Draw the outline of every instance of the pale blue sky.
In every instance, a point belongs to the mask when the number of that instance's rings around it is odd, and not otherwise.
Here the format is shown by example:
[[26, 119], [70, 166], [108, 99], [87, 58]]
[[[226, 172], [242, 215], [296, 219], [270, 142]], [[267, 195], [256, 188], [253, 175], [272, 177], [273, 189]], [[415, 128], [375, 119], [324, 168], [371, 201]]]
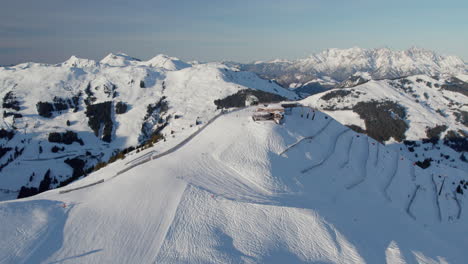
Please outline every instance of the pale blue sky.
[[188, 60], [210, 61], [215, 60], [232, 60], [244, 62], [277, 58], [300, 58], [327, 48], [347, 48], [355, 46], [366, 48], [388, 47], [394, 49], [404, 49], [415, 46], [434, 50], [443, 54], [456, 55], [468, 62], [468, 0], [394, 0], [390, 1], [368, 0], [291, 0], [287, 1], [271, 0], [126, 0], [15, 0], [2, 2], [0, 12], [0, 65], [13, 64], [26, 61], [54, 63], [63, 61], [72, 55], [95, 59], [99, 59], [111, 52], [123, 52], [142, 59], [147, 59], [162, 53]]

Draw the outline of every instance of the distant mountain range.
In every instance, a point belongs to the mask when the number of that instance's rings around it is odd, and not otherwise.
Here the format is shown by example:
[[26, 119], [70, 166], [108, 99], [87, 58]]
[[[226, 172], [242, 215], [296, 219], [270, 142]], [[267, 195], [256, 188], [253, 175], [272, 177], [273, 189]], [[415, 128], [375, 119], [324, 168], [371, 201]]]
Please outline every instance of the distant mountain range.
[[328, 49], [303, 59], [293, 60], [282, 60], [262, 61], [246, 64], [236, 64], [240, 69], [254, 72], [267, 79], [273, 79], [284, 87], [295, 89], [304, 95], [314, 94], [335, 87], [356, 73], [366, 73], [373, 79], [386, 79], [421, 74], [432, 76], [444, 74], [463, 74], [468, 72], [467, 66], [463, 60], [454, 56], [444, 56], [428, 50], [416, 48], [400, 51], [396, 51], [385, 48], [375, 49], [364, 49], [355, 47], [348, 49]]

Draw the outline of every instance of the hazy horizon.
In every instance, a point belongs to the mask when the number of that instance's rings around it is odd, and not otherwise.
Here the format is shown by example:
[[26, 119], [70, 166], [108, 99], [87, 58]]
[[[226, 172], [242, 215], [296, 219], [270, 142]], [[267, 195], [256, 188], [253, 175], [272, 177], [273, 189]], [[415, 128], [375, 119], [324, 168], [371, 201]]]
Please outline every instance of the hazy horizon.
[[[149, 60], [158, 55], [164, 55], [177, 58], [181, 60], [186, 62], [197, 61], [202, 63], [209, 62], [225, 62], [248, 63], [252, 63], [260, 61], [271, 61], [276, 59], [283, 60], [293, 60], [302, 59], [329, 49], [343, 49], [360, 48], [370, 50], [374, 49], [387, 48], [393, 51], [402, 51], [407, 50], [411, 48], [417, 48], [419, 49], [430, 50], [422, 47], [409, 47], [405, 49], [395, 49], [387, 47], [365, 48], [354, 46], [355, 47], [343, 48], [336, 48], [332, 47], [321, 50], [299, 57], [274, 57], [263, 59], [257, 59], [253, 58], [252, 60], [244, 61], [224, 59], [216, 60], [201, 60], [194, 58], [185, 58], [178, 56], [175, 54], [160, 53], [152, 54], [142, 57], [138, 57], [128, 53], [124, 51], [110, 52], [103, 54], [99, 57], [94, 57], [92, 58], [80, 56], [75, 54], [71, 54], [65, 57], [61, 60], [55, 61], [24, 61], [16, 63], [10, 64], [4, 64], [0, 63], [0, 66], [5, 66], [14, 65], [31, 62], [35, 63], [58, 64], [64, 62], [73, 56], [84, 59], [90, 59], [95, 61], [99, 61], [103, 59], [110, 54], [125, 54], [136, 59], [144, 61]], [[442, 53], [435, 51], [437, 54], [445, 56], [454, 56], [458, 57], [468, 64], [468, 61], [459, 56], [455, 54], [448, 54]]]
[[329, 48], [350, 48], [356, 46], [369, 49], [387, 47], [394, 50], [403, 50], [415, 46], [434, 51], [440, 54], [457, 56], [468, 62], [468, 34], [463, 34], [466, 30], [466, 14], [468, 10], [468, 2], [459, 0], [445, 1], [408, 1], [334, 0], [294, 0], [286, 2], [277, 0], [229, 1], [199, 0], [160, 1], [140, 0], [129, 2], [121, 0], [94, 1], [86, 0], [72, 2], [57, 0], [21, 0], [3, 3], [0, 12], [0, 66], [29, 62], [57, 63], [65, 61], [72, 55], [98, 60], [110, 53], [122, 52], [141, 59], [147, 59], [159, 54], [165, 54], [185, 60], [212, 61], [230, 61], [247, 62], [280, 58], [287, 59], [302, 58]]

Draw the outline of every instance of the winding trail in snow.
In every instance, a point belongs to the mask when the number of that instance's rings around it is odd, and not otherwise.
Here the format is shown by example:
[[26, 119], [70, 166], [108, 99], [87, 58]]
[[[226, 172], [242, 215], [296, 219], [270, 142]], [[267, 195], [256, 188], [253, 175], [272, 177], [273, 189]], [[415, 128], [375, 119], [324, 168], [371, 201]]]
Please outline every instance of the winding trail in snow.
[[397, 173], [399, 165], [399, 156], [398, 152], [396, 152], [395, 157], [395, 164], [393, 167], [393, 171], [391, 174], [390, 178], [384, 188], [384, 192], [385, 196], [388, 200], [389, 201], [391, 201], [390, 194], [389, 196], [388, 190], [394, 179]]
[[104, 179], [102, 179], [96, 182], [93, 182], [93, 183], [78, 187], [66, 190], [63, 190], [59, 191], [59, 194], [62, 194], [78, 190], [90, 187], [104, 182]]
[[444, 185], [446, 180], [446, 178], [445, 176], [442, 182], [442, 184], [438, 192], [438, 196], [440, 196]]
[[306, 140], [310, 140], [315, 138], [317, 136], [321, 134], [328, 126], [331, 122], [332, 120], [330, 119], [322, 128], [313, 135], [311, 136], [305, 137], [296, 142], [289, 146], [284, 150], [282, 152], [278, 153], [278, 155], [282, 155], [302, 142]]
[[366, 150], [367, 150], [365, 155], [364, 162], [361, 167], [363, 168], [362, 175], [363, 175], [362, 178], [353, 183], [348, 185], [346, 188], [348, 190], [353, 188], [362, 183], [366, 180], [367, 176], [367, 164], [368, 162], [370, 149], [369, 148], [369, 142], [368, 137], [366, 137], [367, 141], [366, 142], [367, 146]]
[[410, 166], [410, 173], [413, 181], [416, 181], [415, 165], [415, 164], [416, 163], [411, 163]]
[[351, 137], [351, 141], [350, 139], [349, 143], [347, 147], [347, 152], [346, 159], [340, 166], [341, 170], [343, 168], [349, 163], [349, 159], [352, 146], [354, 139], [354, 137]]
[[125, 165], [129, 165], [134, 164], [134, 163], [142, 160], [148, 157], [149, 156], [150, 156], [157, 152], [153, 150], [152, 151], [148, 151], [150, 152], [144, 154], [125, 163]]
[[411, 206], [414, 201], [415, 198], [421, 186], [419, 185], [417, 185], [414, 191], [413, 192], [413, 193], [406, 209], [407, 214], [412, 218], [415, 220], [416, 220], [416, 217], [412, 214], [411, 210]]
[[379, 159], [380, 148], [380, 144], [378, 143], [376, 143], [376, 149], [377, 147], [376, 152], [376, 156], [374, 164], [374, 167], [377, 167]]
[[438, 193], [438, 189], [437, 184], [434, 179], [434, 175], [433, 174], [431, 178], [434, 186], [435, 201], [437, 209], [439, 222], [443, 221], [442, 220], [441, 211], [439, 200], [438, 197], [439, 197]]
[[59, 156], [53, 157], [44, 158], [30, 159], [23, 159], [20, 161], [41, 161], [50, 160], [59, 159], [72, 156], [73, 156], [77, 155], [73, 153], [74, 154], [67, 154]]
[[313, 165], [312, 166], [302, 170], [301, 173], [305, 173], [315, 168], [320, 166], [328, 160], [333, 154], [335, 152], [338, 139], [347, 132], [352, 131], [349, 129], [345, 129], [345, 130], [338, 133], [334, 139], [335, 140], [332, 140], [333, 143], [332, 147], [330, 147], [328, 152], [326, 156], [319, 162]]
[[454, 199], [456, 203], [458, 208], [457, 219], [460, 219], [462, 211], [462, 208], [461, 203], [457, 196], [457, 194], [454, 190], [453, 193], [453, 199]]

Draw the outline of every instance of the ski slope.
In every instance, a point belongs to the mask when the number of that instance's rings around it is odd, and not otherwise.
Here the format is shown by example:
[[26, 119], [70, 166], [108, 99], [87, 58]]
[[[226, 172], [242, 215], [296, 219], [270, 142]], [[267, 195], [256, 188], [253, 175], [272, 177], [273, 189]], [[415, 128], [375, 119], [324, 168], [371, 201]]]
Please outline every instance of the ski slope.
[[[139, 156], [154, 156], [176, 145], [171, 142], [160, 142], [146, 152], [132, 155], [67, 186], [28, 198], [0, 203], [0, 218], [4, 224], [0, 225], [0, 263], [463, 263], [467, 256], [463, 246], [467, 244], [465, 196], [453, 193], [453, 182], [466, 178], [466, 173], [453, 168], [437, 167], [421, 170], [404, 157], [364, 135], [358, 134], [318, 111], [306, 118], [313, 110], [305, 107], [295, 108], [280, 125], [270, 122], [254, 122], [251, 117], [255, 108], [251, 107], [221, 115], [175, 151], [134, 167], [115, 177], [116, 173], [130, 165]], [[80, 187], [100, 180], [104, 183], [61, 194], [61, 190]]]

